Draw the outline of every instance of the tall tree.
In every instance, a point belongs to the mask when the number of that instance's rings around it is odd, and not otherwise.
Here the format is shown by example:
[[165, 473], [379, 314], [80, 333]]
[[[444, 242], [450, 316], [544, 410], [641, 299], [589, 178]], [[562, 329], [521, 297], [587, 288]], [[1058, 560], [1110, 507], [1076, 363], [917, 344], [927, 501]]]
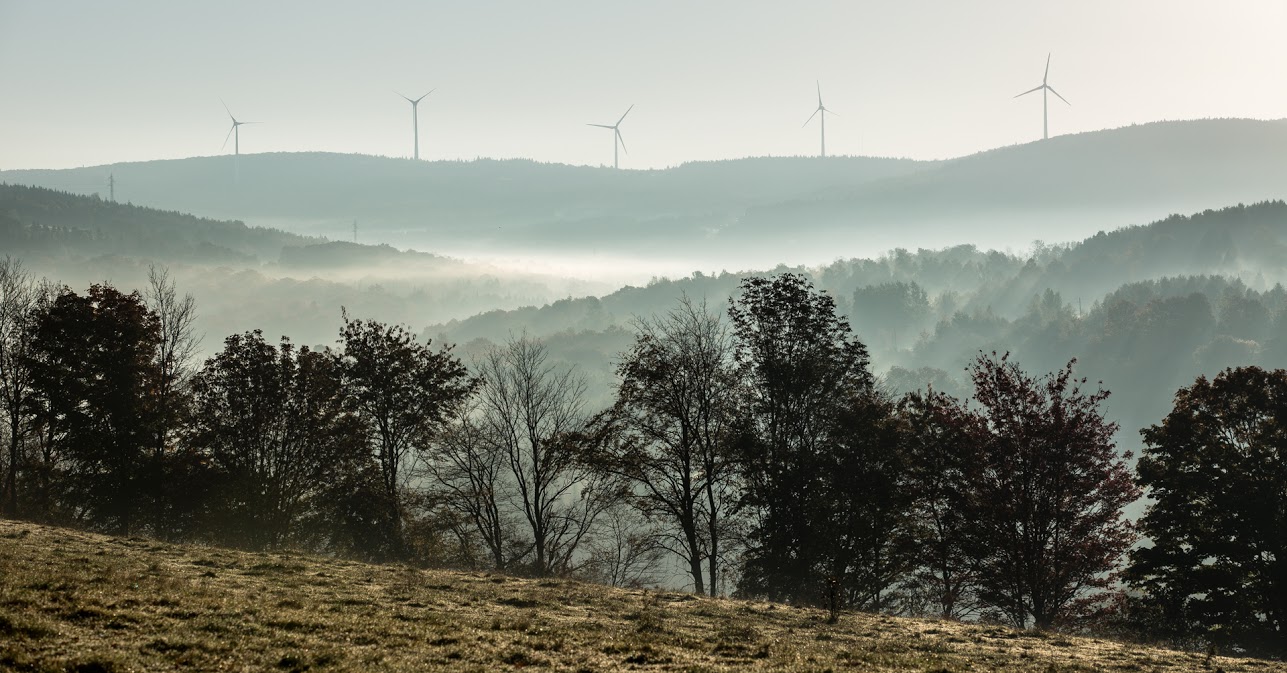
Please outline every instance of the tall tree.
[[548, 349], [540, 342], [522, 335], [488, 351], [478, 368], [482, 381], [480, 423], [488, 439], [504, 452], [517, 490], [517, 502], [527, 523], [534, 552], [533, 571], [539, 575], [568, 573], [578, 546], [590, 532], [596, 518], [622, 495], [614, 479], [605, 479], [582, 462], [581, 431], [585, 424], [584, 397], [586, 382], [570, 368], [560, 368], [549, 362]]
[[33, 385], [41, 399], [43, 423], [51, 429], [50, 441], [71, 458], [79, 500], [69, 505], [82, 512], [94, 524], [126, 535], [136, 528], [142, 504], [140, 480], [155, 436], [157, 415], [152, 392], [157, 382], [156, 355], [160, 339], [159, 321], [137, 292], [126, 295], [107, 285], [93, 285], [84, 297], [65, 288], [37, 320], [32, 357]]
[[979, 599], [1018, 627], [1050, 628], [1095, 598], [1094, 591], [1111, 586], [1121, 557], [1137, 538], [1132, 524], [1123, 516], [1123, 508], [1141, 496], [1125, 463], [1131, 454], [1117, 455], [1113, 441], [1116, 424], [1106, 420], [1100, 407], [1108, 391], [1082, 392], [1085, 380], [1072, 377], [1073, 361], [1059, 371], [1037, 378], [1031, 377], [1006, 355], [980, 354], [969, 369], [982, 422], [986, 429], [973, 474], [969, 514], [977, 551]]
[[217, 474], [212, 516], [220, 540], [257, 549], [275, 548], [290, 540], [301, 541], [301, 525], [307, 516], [326, 505], [321, 501], [328, 493], [327, 483], [360, 462], [365, 449], [356, 419], [345, 410], [341, 377], [334, 359], [327, 354], [296, 347], [285, 337], [277, 348], [265, 341], [260, 331], [227, 337], [224, 349], [209, 360], [192, 381], [193, 409], [189, 430], [189, 443], [209, 459]]
[[1146, 445], [1138, 465], [1139, 481], [1153, 501], [1141, 521], [1141, 530], [1153, 543], [1133, 551], [1127, 580], [1145, 593], [1146, 602], [1164, 615], [1171, 636], [1196, 635], [1220, 647], [1281, 656], [1287, 653], [1287, 377], [1287, 370], [1243, 367], [1223, 371], [1212, 379], [1200, 378], [1176, 394], [1173, 408], [1161, 423], [1141, 430]]
[[379, 467], [380, 494], [382, 501], [384, 550], [370, 551], [400, 557], [407, 553], [403, 530], [406, 517], [405, 494], [413, 463], [420, 452], [425, 451], [447, 421], [474, 391], [477, 384], [449, 347], [433, 350], [431, 342], [418, 343], [414, 334], [402, 326], [349, 318], [345, 311], [339, 342], [343, 348], [337, 357], [352, 408], [362, 423], [374, 458]]
[[176, 440], [188, 401], [187, 385], [192, 374], [201, 339], [195, 330], [196, 311], [195, 298], [190, 294], [178, 295], [175, 281], [164, 267], [151, 266], [148, 272], [148, 284], [143, 300], [157, 317], [160, 337], [156, 355], [157, 380], [152, 392], [156, 409], [156, 421], [147, 478], [151, 503], [153, 533], [162, 537], [175, 537], [181, 530], [180, 522], [191, 514], [183, 504], [191, 502], [188, 491], [190, 484], [181, 477], [194, 463], [195, 456], [185, 453]]
[[747, 442], [740, 461], [746, 485], [746, 503], [756, 515], [739, 591], [776, 598], [816, 603], [826, 595], [827, 563], [816, 546], [825, 541], [818, 525], [828, 516], [826, 479], [844, 405], [873, 387], [866, 347], [852, 334], [848, 322], [837, 315], [832, 297], [814, 291], [811, 283], [802, 276], [787, 273], [770, 278], [752, 277], [741, 281], [741, 294], [732, 301], [729, 311], [737, 341], [736, 359], [748, 384], [751, 441]]
[[35, 428], [29, 401], [33, 393], [30, 354], [33, 326], [38, 304], [39, 288], [28, 271], [15, 259], [6, 256], [0, 263], [0, 411], [3, 415], [5, 447], [4, 470], [0, 477], [0, 507], [5, 514], [11, 517], [19, 515], [19, 485], [18, 476], [23, 464], [24, 446]]
[[731, 332], [720, 316], [684, 298], [679, 306], [660, 319], [637, 321], [635, 344], [624, 355], [617, 372], [619, 378], [616, 404], [599, 419], [616, 429], [597, 445], [595, 460], [597, 467], [629, 480], [640, 493], [630, 500], [648, 518], [664, 520], [663, 540], [685, 563], [696, 593], [717, 593], [723, 544], [729, 536], [727, 521], [737, 504], [731, 455], [734, 441], [742, 429], [742, 388], [734, 360], [734, 347]]

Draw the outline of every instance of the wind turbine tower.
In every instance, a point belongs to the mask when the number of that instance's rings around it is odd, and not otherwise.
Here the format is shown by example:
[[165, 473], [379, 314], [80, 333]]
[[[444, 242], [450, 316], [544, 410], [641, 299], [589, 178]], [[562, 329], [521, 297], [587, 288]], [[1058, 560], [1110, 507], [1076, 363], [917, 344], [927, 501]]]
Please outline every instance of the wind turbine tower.
[[413, 155], [415, 160], [419, 160], [418, 135], [418, 103], [430, 94], [437, 89], [431, 89], [429, 92], [414, 100], [400, 93], [394, 92], [409, 102], [412, 108], [414, 145], [413, 146]]
[[114, 173], [109, 174], [109, 199], [111, 202], [115, 202], [114, 190], [115, 182], [114, 177]]
[[825, 115], [833, 112], [823, 106], [823, 103], [820, 92], [820, 82], [817, 83], [818, 106], [808, 120], [802, 126], [802, 128], [808, 125], [815, 116], [820, 116], [821, 138], [821, 157], [826, 158], [825, 143]]
[[613, 131], [614, 157], [614, 169], [619, 169], [618, 154], [618, 142], [622, 150], [626, 150], [624, 140], [619, 130], [619, 126], [628, 114], [633, 108], [633, 103], [614, 125], [590, 124], [586, 124], [591, 126], [610, 129]]
[[225, 138], [223, 148], [226, 148], [227, 141], [231, 136], [234, 140], [234, 155], [239, 157], [239, 126], [249, 124], [256, 124], [261, 122], [247, 121], [239, 121], [235, 118], [227, 107], [225, 102], [224, 107], [231, 120], [232, 124], [228, 134]]
[[1048, 77], [1050, 61], [1050, 54], [1048, 54], [1047, 62], [1042, 84], [1039, 86], [1015, 96], [1017, 98], [1040, 90], [1043, 94], [1043, 140], [1048, 139], [1048, 99], [1047, 92], [1052, 93], [1069, 106], [1072, 105], [1052, 88], [1048, 84]]

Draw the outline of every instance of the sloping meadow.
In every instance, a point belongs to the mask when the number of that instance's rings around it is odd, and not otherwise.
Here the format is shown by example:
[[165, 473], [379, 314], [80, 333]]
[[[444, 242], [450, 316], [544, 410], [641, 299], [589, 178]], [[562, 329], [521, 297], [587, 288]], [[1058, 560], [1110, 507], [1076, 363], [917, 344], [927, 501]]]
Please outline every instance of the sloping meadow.
[[248, 553], [202, 546], [171, 545], [138, 538], [124, 539], [0, 520], [0, 670], [51, 671], [276, 670], [386, 671], [542, 669], [576, 671], [638, 670], [927, 671], [1287, 671], [1287, 666], [1273, 662], [1230, 658], [985, 625], [846, 613], [832, 626], [824, 611], [758, 602], [704, 598], [677, 592], [617, 589], [563, 579], [525, 579], [493, 574], [429, 570], [278, 553]]

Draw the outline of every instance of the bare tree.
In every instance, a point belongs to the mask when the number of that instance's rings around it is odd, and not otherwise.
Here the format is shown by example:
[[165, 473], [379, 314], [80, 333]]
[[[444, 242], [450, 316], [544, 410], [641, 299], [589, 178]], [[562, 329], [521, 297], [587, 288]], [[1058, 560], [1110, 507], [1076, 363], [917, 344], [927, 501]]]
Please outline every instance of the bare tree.
[[733, 355], [736, 350], [727, 324], [704, 304], [694, 305], [686, 296], [676, 308], [661, 318], [637, 320], [635, 345], [624, 355], [618, 371], [617, 403], [599, 419], [613, 426], [595, 447], [595, 466], [628, 480], [639, 493], [631, 502], [647, 517], [667, 521], [662, 537], [663, 545], [685, 561], [696, 593], [717, 592], [723, 542], [728, 538], [728, 521], [738, 501], [730, 447], [740, 428], [740, 381]]
[[533, 570], [539, 575], [561, 574], [569, 571], [578, 546], [590, 531], [595, 520], [621, 493], [616, 481], [586, 467], [580, 459], [580, 432], [584, 426], [584, 405], [585, 381], [570, 368], [561, 369], [548, 362], [548, 350], [538, 341], [522, 336], [489, 351], [478, 366], [482, 380], [480, 424], [487, 438], [504, 452], [517, 489], [516, 500], [529, 526], [535, 556]]
[[196, 303], [192, 294], [178, 295], [175, 282], [166, 268], [153, 265], [148, 270], [148, 284], [144, 296], [145, 303], [158, 317], [160, 328], [160, 341], [156, 356], [157, 381], [155, 388], [156, 420], [151, 449], [151, 474], [147, 482], [151, 492], [154, 533], [166, 537], [174, 536], [170, 506], [173, 501], [182, 497], [170, 491], [167, 462], [173, 457], [176, 435], [189, 399], [188, 383], [195, 372], [194, 364], [203, 338], [195, 331]]
[[31, 370], [28, 365], [32, 323], [40, 301], [41, 289], [18, 260], [6, 256], [0, 263], [0, 413], [3, 413], [4, 435], [6, 440], [5, 467], [1, 483], [3, 510], [8, 516], [16, 516], [18, 512], [18, 474], [23, 462], [23, 445], [36, 430], [35, 418], [27, 407], [34, 391], [31, 385]]
[[644, 520], [634, 509], [623, 502], [610, 508], [604, 515], [593, 539], [588, 543], [589, 553], [583, 571], [586, 577], [601, 583], [619, 587], [643, 587], [657, 584], [661, 564], [667, 552], [659, 532]]
[[521, 561], [532, 551], [533, 545], [522, 539], [507, 505], [513, 494], [514, 486], [510, 472], [507, 452], [502, 444], [490, 440], [476, 417], [479, 406], [475, 403], [462, 410], [458, 418], [439, 437], [426, 457], [426, 470], [442, 503], [463, 518], [463, 530], [458, 535], [479, 539], [487, 551], [493, 568], [503, 570]]

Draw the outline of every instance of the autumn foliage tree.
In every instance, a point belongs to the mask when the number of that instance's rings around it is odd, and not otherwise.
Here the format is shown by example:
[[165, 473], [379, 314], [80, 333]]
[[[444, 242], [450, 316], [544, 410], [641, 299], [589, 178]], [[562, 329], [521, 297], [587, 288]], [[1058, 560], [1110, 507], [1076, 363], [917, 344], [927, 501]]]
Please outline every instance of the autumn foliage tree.
[[1139, 479], [1153, 501], [1141, 521], [1141, 530], [1152, 542], [1133, 552], [1127, 575], [1130, 583], [1143, 592], [1145, 605], [1161, 615], [1161, 635], [1181, 638], [1194, 635], [1218, 647], [1280, 656], [1287, 653], [1287, 370], [1244, 367], [1226, 370], [1211, 379], [1203, 377], [1177, 392], [1172, 410], [1161, 423], [1141, 430], [1146, 445], [1138, 465]]
[[1125, 462], [1130, 455], [1118, 456], [1112, 440], [1117, 425], [1105, 419], [1101, 406], [1108, 391], [1083, 392], [1084, 379], [1073, 378], [1073, 361], [1060, 370], [1038, 378], [1030, 376], [1006, 355], [980, 354], [969, 370], [979, 410], [960, 410], [961, 414], [977, 414], [982, 431], [975, 463], [964, 477], [969, 485], [968, 504], [978, 595], [983, 603], [1017, 627], [1051, 628], [1078, 615], [1097, 599], [1097, 591], [1112, 586], [1121, 558], [1137, 537], [1133, 526], [1123, 515], [1123, 508], [1141, 495]]

